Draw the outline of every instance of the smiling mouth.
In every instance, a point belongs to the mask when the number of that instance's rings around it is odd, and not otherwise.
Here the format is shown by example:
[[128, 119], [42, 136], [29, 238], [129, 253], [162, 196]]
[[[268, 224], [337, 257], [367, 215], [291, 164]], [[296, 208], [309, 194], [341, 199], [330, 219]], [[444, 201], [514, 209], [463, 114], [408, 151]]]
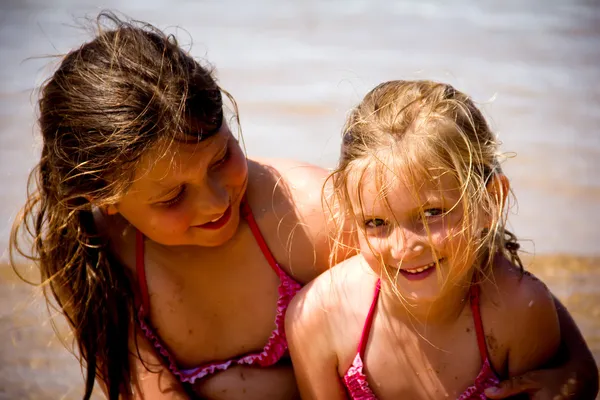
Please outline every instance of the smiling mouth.
[[400, 268], [400, 271], [404, 273], [411, 274], [419, 274], [428, 270], [435, 267], [445, 259], [443, 258], [440, 259], [424, 266], [416, 268], [408, 269], [404, 269]]
[[214, 230], [223, 227], [229, 220], [231, 216], [232, 212], [232, 206], [230, 205], [224, 213], [218, 217], [204, 224], [198, 225], [195, 227]]

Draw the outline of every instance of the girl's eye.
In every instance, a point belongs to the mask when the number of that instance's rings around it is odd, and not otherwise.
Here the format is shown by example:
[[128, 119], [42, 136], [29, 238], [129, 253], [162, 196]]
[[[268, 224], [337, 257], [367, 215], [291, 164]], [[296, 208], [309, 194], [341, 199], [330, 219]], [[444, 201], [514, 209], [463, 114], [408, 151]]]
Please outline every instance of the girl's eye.
[[444, 210], [439, 208], [433, 208], [425, 210], [424, 211], [423, 213], [425, 217], [434, 217], [442, 215], [444, 212]]
[[368, 228], [376, 228], [381, 227], [386, 225], [388, 223], [383, 219], [378, 218], [374, 218], [365, 221], [365, 226]]
[[163, 201], [156, 203], [158, 205], [162, 207], [170, 207], [175, 205], [180, 202], [183, 198], [184, 197], [185, 187], [182, 187], [175, 197], [172, 198], [168, 200]]

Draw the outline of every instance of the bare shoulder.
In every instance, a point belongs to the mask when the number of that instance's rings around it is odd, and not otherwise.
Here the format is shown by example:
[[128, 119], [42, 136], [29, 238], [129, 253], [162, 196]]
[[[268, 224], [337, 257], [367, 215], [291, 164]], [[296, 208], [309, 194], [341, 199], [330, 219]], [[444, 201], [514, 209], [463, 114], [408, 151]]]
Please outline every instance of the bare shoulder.
[[[545, 284], [532, 274], [521, 270], [502, 257], [497, 263], [494, 269], [492, 279], [484, 283], [484, 292], [489, 294], [493, 302], [500, 305], [499, 311], [502, 316], [509, 319], [514, 320], [514, 316], [523, 316], [541, 311], [554, 310], [554, 301], [550, 292]], [[511, 316], [510, 313], [517, 313]]]
[[329, 269], [305, 286], [293, 299], [287, 314], [293, 318], [304, 319], [321, 318], [322, 323], [325, 319], [336, 326], [352, 312], [356, 303], [362, 305], [364, 298], [368, 300], [376, 281], [376, 277], [365, 274], [365, 262], [361, 255], [356, 255]]
[[299, 212], [304, 213], [317, 211], [321, 212], [321, 193], [329, 173], [326, 169], [309, 163], [286, 159], [257, 159], [256, 161], [270, 168], [274, 171], [278, 178], [276, 186], [288, 192], [292, 197]]
[[294, 296], [287, 309], [285, 320], [285, 330], [293, 363], [296, 367], [304, 359], [310, 358], [310, 363], [317, 362], [318, 366], [324, 362], [323, 358], [336, 359], [333, 347], [335, 334], [332, 329], [333, 325], [331, 321], [332, 313], [337, 311], [332, 294], [336, 289], [331, 286], [335, 281], [332, 276], [334, 270], [327, 270], [306, 285]]
[[329, 174], [325, 169], [314, 165], [290, 160], [270, 159], [251, 160], [249, 164], [250, 175], [248, 190], [249, 199], [261, 204], [257, 209], [268, 210], [271, 224], [279, 234], [278, 241], [287, 245], [281, 252], [282, 259], [288, 259], [295, 277], [305, 283], [313, 279], [328, 268], [332, 244], [330, 240], [329, 220], [323, 209], [322, 200], [322, 190]]
[[288, 179], [295, 180], [299, 178], [303, 181], [306, 177], [305, 174], [309, 173], [310, 177], [315, 177], [315, 174], [320, 174], [323, 179], [327, 177], [329, 173], [326, 169], [313, 164], [297, 160], [273, 158], [255, 158], [254, 160], [264, 165], [268, 165], [277, 170], [280, 174]]
[[486, 307], [496, 328], [497, 339], [505, 345], [509, 355], [508, 362], [508, 371], [510, 375], [517, 375], [540, 366], [549, 360], [558, 349], [560, 341], [560, 331], [558, 318], [553, 297], [545, 284], [533, 275], [529, 273], [521, 271], [507, 260], [503, 258], [498, 260], [493, 272], [493, 279], [483, 284], [483, 291], [487, 296], [492, 306]]
[[292, 341], [303, 341], [313, 343], [317, 336], [322, 336], [327, 348], [334, 349], [335, 354], [343, 354], [346, 347], [354, 348], [353, 335], [344, 335], [339, 332], [347, 333], [356, 319], [355, 315], [357, 309], [363, 311], [369, 303], [377, 277], [366, 274], [363, 256], [358, 255], [348, 259], [328, 270], [306, 285], [294, 298], [289, 306], [286, 316], [286, 332]]
[[341, 298], [348, 289], [347, 284], [354, 281], [353, 268], [355, 261], [351, 259], [325, 272], [307, 285], [296, 295], [289, 307], [286, 316], [285, 327], [289, 350], [298, 384], [302, 398], [313, 399], [319, 398], [334, 399], [341, 399], [346, 398], [344, 389], [339, 378], [339, 373], [341, 349], [348, 347], [342, 344], [355, 335], [349, 335], [346, 328], [349, 318], [343, 318], [348, 309], [348, 304]]
[[331, 316], [341, 310], [338, 306], [340, 300], [353, 290], [358, 280], [355, 272], [360, 256], [355, 256], [327, 270], [305, 286], [299, 291], [290, 304], [290, 309], [301, 309], [308, 313], [305, 317], [309, 317], [312, 312], [329, 314]]

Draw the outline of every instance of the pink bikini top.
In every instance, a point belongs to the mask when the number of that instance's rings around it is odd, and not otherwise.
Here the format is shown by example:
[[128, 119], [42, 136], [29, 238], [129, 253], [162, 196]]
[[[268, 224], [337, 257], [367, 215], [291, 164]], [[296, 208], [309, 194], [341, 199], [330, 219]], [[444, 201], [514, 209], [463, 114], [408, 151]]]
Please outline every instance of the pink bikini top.
[[[479, 304], [480, 290], [478, 285], [472, 285], [470, 291], [470, 301], [475, 327], [479, 350], [483, 363], [482, 368], [476, 378], [474, 384], [467, 388], [456, 400], [480, 399], [483, 400], [487, 399], [483, 391], [487, 388], [497, 385], [500, 381], [492, 367], [489, 359], [481, 317]], [[366, 376], [363, 371], [363, 358], [376, 306], [378, 301], [381, 283], [378, 279], [376, 286], [373, 300], [366, 319], [355, 359], [343, 378], [344, 383], [351, 398], [357, 400], [376, 400], [377, 398], [370, 388]]]
[[148, 318], [150, 306], [144, 263], [144, 236], [138, 231], [136, 237], [136, 267], [142, 303], [138, 311], [138, 321], [145, 335], [164, 358], [171, 371], [183, 382], [193, 383], [197, 380], [216, 372], [225, 370], [234, 365], [256, 365], [262, 367], [266, 367], [276, 364], [287, 352], [288, 348], [284, 330], [285, 313], [292, 298], [301, 289], [301, 285], [285, 272], [276, 261], [269, 249], [261, 233], [250, 208], [244, 199], [241, 205], [241, 214], [246, 220], [256, 241], [269, 264], [280, 279], [280, 284], [278, 288], [279, 296], [277, 303], [277, 312], [275, 320], [275, 328], [262, 351], [248, 354], [228, 360], [212, 362], [192, 369], [180, 369], [175, 360], [152, 328]]

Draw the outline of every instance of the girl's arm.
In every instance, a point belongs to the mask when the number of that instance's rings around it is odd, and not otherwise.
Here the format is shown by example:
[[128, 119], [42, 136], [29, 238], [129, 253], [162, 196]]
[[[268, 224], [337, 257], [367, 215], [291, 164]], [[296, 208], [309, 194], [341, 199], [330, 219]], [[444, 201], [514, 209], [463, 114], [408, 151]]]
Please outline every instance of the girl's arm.
[[549, 370], [552, 381], [561, 382], [566, 385], [571, 381], [570, 388], [574, 399], [594, 399], [598, 393], [598, 387], [599, 373], [595, 360], [582, 335], [570, 314], [566, 308], [559, 300], [554, 297], [555, 305], [558, 313], [562, 338], [561, 349], [558, 360], [564, 362], [553, 370]]
[[296, 378], [302, 399], [327, 399], [333, 400], [346, 398], [345, 391], [339, 376], [337, 356], [331, 341], [330, 326], [324, 305], [317, 297], [317, 292], [311, 283], [295, 296], [287, 311], [285, 329]]
[[132, 400], [188, 400], [191, 398], [181, 383], [164, 364], [161, 358], [155, 351], [151, 343], [142, 335], [138, 334], [135, 341], [130, 347], [132, 349], [130, 358], [132, 379]]
[[[332, 189], [328, 171], [320, 167], [309, 164], [286, 160], [275, 160], [271, 159], [260, 161], [276, 170], [279, 177], [277, 187], [284, 188], [282, 200], [287, 203], [292, 199], [294, 216], [291, 221], [292, 226], [289, 230], [301, 229], [303, 235], [294, 234], [288, 237], [284, 236], [280, 238], [284, 243], [295, 243], [291, 250], [311, 254], [310, 261], [298, 263], [292, 261], [294, 257], [290, 256], [289, 261], [294, 265], [288, 265], [294, 272], [295, 278], [303, 283], [308, 283], [330, 267], [330, 258], [335, 250], [336, 264], [341, 262], [357, 253], [357, 236], [350, 228], [351, 224], [345, 229], [339, 246], [335, 246], [331, 236], [338, 230], [332, 214], [336, 211], [331, 209], [330, 204], [323, 202], [323, 191], [328, 194]], [[281, 223], [285, 226], [288, 217], [282, 216]], [[302, 245], [301, 239], [304, 235], [309, 243]]]
[[[591, 354], [574, 322], [564, 307], [549, 292], [544, 284], [529, 273], [515, 281], [514, 269], [512, 271], [502, 299], [506, 306], [501, 316], [512, 330], [508, 330], [506, 335], [509, 346], [508, 367], [509, 379], [501, 383], [498, 388], [486, 390], [486, 395], [492, 399], [502, 399], [521, 393], [528, 393], [532, 399], [544, 400], [579, 399], [594, 399], [597, 391], [598, 372]], [[552, 365], [551, 369], [540, 369]]]
[[594, 400], [598, 392], [598, 368], [592, 355], [582, 335], [568, 311], [557, 298], [553, 298], [559, 321], [562, 341], [558, 353], [544, 369], [535, 370], [512, 378], [502, 382], [495, 391], [485, 391], [490, 399], [501, 399], [525, 392], [530, 392], [533, 399], [547, 399], [560, 400], [573, 399]]
[[[191, 398], [181, 383], [162, 362], [160, 358], [155, 352], [152, 346], [145, 337], [139, 335], [136, 339], [137, 343], [137, 348], [134, 340], [132, 340], [130, 361], [131, 371], [131, 384], [129, 397], [120, 396], [119, 398], [135, 400], [190, 400]], [[99, 376], [97, 382], [105, 396], [108, 400], [108, 391], [106, 385]]]
[[504, 311], [506, 322], [513, 321], [506, 326], [509, 327], [508, 349], [508, 377], [514, 377], [541, 367], [549, 362], [559, 349], [561, 339], [560, 326], [556, 310], [552, 296], [544, 283], [527, 274], [516, 279], [512, 277], [508, 278], [512, 289], [505, 292], [509, 295], [504, 298], [507, 307]]

